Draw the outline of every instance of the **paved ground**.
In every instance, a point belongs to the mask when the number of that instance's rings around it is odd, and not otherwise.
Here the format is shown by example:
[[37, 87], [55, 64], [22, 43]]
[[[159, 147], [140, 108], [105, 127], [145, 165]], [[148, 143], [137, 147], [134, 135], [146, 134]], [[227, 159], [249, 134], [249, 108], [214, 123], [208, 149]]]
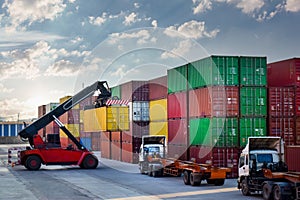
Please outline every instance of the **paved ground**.
[[216, 186], [208, 185], [204, 182], [201, 186], [197, 187], [188, 186], [184, 185], [181, 177], [165, 177], [155, 178], [139, 174], [138, 165], [104, 159], [100, 157], [100, 152], [95, 152], [100, 160], [100, 164], [98, 168], [94, 170], [83, 170], [75, 166], [44, 166], [38, 171], [28, 171], [23, 166], [7, 167], [7, 145], [0, 145], [0, 199], [23, 199], [27, 200], [70, 199], [80, 200], [95, 199], [120, 199], [129, 200], [142, 199], [146, 200], [151, 199], [199, 199], [204, 200], [227, 199], [233, 200], [242, 199], [261, 199], [260, 195], [249, 197], [244, 197], [236, 188], [236, 179], [228, 179], [223, 186], [218, 187]]

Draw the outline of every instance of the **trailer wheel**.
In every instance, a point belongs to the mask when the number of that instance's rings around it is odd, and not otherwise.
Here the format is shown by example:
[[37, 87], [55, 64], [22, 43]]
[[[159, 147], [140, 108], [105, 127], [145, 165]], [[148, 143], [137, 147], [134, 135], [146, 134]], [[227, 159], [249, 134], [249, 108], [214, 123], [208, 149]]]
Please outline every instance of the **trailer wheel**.
[[88, 169], [95, 169], [98, 165], [98, 159], [94, 156], [90, 154], [88, 155], [84, 158], [82, 165], [83, 165], [83, 168]]
[[248, 180], [244, 179], [241, 184], [242, 184], [241, 187], [242, 194], [245, 196], [249, 196], [250, 194], [250, 192], [247, 181]]
[[224, 185], [225, 179], [216, 179], [214, 182], [215, 187], [216, 186], [220, 186]]
[[199, 186], [201, 184], [201, 180], [199, 181], [195, 181], [195, 175], [192, 171], [190, 174], [190, 184], [193, 186]]
[[185, 170], [183, 174], [183, 180], [185, 185], [190, 185], [191, 184], [190, 179], [190, 172], [186, 170]]
[[268, 184], [264, 184], [262, 190], [262, 195], [264, 200], [271, 200], [272, 198], [272, 192], [270, 186]]
[[273, 190], [273, 194], [274, 200], [280, 200], [284, 198], [282, 198], [281, 189], [279, 185], [275, 185]]
[[215, 184], [215, 180], [209, 179], [205, 180], [207, 181], [207, 184]]
[[41, 161], [40, 157], [36, 156], [37, 155], [33, 155], [31, 156], [30, 156], [26, 159], [25, 166], [28, 170], [39, 170], [41, 166]]

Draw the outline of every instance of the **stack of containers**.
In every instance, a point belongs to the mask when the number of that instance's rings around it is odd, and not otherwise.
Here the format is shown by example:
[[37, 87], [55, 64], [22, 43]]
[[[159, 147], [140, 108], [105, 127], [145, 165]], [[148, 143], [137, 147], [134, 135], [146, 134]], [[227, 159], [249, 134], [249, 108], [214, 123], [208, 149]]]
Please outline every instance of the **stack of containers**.
[[[53, 121], [49, 123], [45, 128], [45, 134], [44, 136], [52, 138], [51, 137], [53, 136], [47, 136], [50, 135], [58, 135], [59, 133], [59, 126]], [[46, 105], [45, 109], [45, 113], [48, 113], [56, 108], [59, 104], [60, 103], [50, 103]], [[55, 136], [53, 137], [57, 138], [57, 136]]]
[[[79, 135], [80, 129], [79, 125], [80, 123], [80, 112], [79, 105], [80, 104], [76, 105], [70, 110], [65, 113], [59, 117], [59, 119], [72, 134], [79, 142], [80, 137], [80, 133]], [[60, 139], [61, 145], [62, 147], [66, 147], [70, 144], [73, 144], [74, 148], [75, 146], [73, 143], [64, 132], [60, 129], [59, 132]], [[59, 99], [59, 103], [61, 104], [68, 100], [69, 99], [73, 97], [71, 96], [66, 96]]]
[[[39, 106], [38, 107], [38, 118], [41, 118], [45, 113], [46, 115], [46, 105], [41, 105]], [[43, 128], [38, 131], [38, 133], [42, 138], [46, 136], [46, 127]]]
[[240, 146], [243, 147], [248, 143], [248, 137], [253, 136], [266, 136], [267, 134], [266, 126], [267, 108], [267, 71], [266, 57], [239, 57], [240, 71], [240, 124], [239, 122], [240, 130]]
[[285, 153], [286, 157], [285, 160], [287, 163], [289, 170], [300, 171], [300, 166], [299, 159], [295, 159], [295, 156], [300, 153], [300, 146], [299, 148], [300, 140], [300, 58], [293, 58], [284, 60], [268, 64], [269, 103], [269, 136], [278, 136], [282, 137], [285, 143]]
[[121, 132], [120, 140], [122, 149], [121, 154], [121, 160], [125, 162], [134, 163], [138, 163], [138, 155], [141, 143], [142, 136], [149, 135], [149, 86], [147, 81], [131, 81], [120, 85], [120, 90], [121, 96], [120, 94], [122, 100], [129, 100], [129, 113], [130, 127], [129, 131], [125, 131]]
[[168, 129], [168, 157], [183, 160], [188, 160], [188, 147], [189, 147], [187, 126], [188, 122], [187, 111], [187, 87], [188, 67], [187, 65], [183, 65], [178, 67], [171, 69], [167, 71], [168, 87], [167, 107]]
[[239, 151], [238, 138], [239, 97], [239, 57], [229, 56], [212, 56], [201, 60], [193, 62], [188, 65], [188, 74], [189, 92], [188, 97], [189, 101], [189, 139], [190, 147], [189, 158], [194, 158], [197, 162], [202, 163], [209, 161], [215, 166], [223, 167], [228, 166], [234, 166], [235, 168], [230, 176], [232, 177], [236, 176], [238, 155]]
[[167, 110], [167, 96], [168, 92], [167, 85], [167, 76], [163, 76], [155, 79], [149, 80], [149, 114], [150, 118], [149, 129], [149, 135], [162, 135], [166, 136], [166, 141], [168, 141], [168, 131]]

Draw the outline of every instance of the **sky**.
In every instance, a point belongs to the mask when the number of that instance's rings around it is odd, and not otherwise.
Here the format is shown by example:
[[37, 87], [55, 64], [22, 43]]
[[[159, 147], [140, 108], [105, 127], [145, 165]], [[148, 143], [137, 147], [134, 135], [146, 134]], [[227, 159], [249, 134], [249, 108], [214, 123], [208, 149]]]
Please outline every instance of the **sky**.
[[84, 87], [98, 80], [106, 80], [111, 87], [132, 80], [149, 80], [166, 74], [168, 69], [212, 55], [230, 55], [267, 56], [267, 63], [300, 56], [300, 22], [300, 0], [173, 0], [169, 1], [155, 0], [143, 0], [137, 1], [121, 0], [0, 0], [0, 119], [7, 120], [27, 119], [37, 117], [38, 106], [58, 101], [62, 97], [75, 94]]

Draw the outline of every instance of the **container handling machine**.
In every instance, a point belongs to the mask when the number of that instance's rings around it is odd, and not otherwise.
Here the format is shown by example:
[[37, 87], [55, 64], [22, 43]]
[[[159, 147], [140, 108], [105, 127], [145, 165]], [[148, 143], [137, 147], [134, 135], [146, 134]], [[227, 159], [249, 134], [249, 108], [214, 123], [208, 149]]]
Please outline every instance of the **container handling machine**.
[[[19, 158], [17, 164], [24, 165], [29, 170], [38, 170], [41, 166], [41, 164], [48, 165], [78, 165], [82, 168], [87, 169], [95, 169], [98, 165], [98, 161], [97, 157], [75, 138], [69, 130], [60, 122], [58, 118], [83, 100], [91, 96], [96, 92], [99, 94], [97, 99], [94, 104], [95, 107], [105, 106], [105, 102], [111, 97], [111, 93], [106, 81], [98, 81], [88, 87], [87, 87], [54, 109], [26, 127], [17, 134], [23, 139], [28, 139], [30, 146], [26, 147], [26, 149], [19, 152]], [[49, 141], [45, 142], [39, 134], [38, 136], [38, 131], [43, 128], [52, 121], [55, 121], [59, 127], [77, 147], [69, 146], [66, 148], [62, 148], [59, 144]]]

